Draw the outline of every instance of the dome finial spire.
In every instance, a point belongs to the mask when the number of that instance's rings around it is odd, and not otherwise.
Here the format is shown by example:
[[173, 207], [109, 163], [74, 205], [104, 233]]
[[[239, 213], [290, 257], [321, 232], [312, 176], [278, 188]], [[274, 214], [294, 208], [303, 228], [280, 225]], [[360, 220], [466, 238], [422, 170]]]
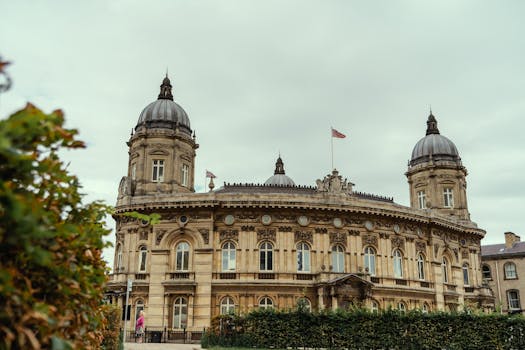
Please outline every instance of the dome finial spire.
[[430, 114], [427, 121], [427, 126], [426, 135], [435, 134], [440, 134], [439, 130], [437, 126], [437, 121], [433, 114], [432, 113], [431, 106], [430, 109]]
[[284, 165], [282, 160], [280, 156], [280, 152], [279, 151], [279, 156], [276, 162], [276, 167], [274, 173], [274, 175], [282, 174], [283, 175], [285, 174]]
[[164, 78], [162, 83], [160, 87], [160, 92], [158, 96], [158, 100], [163, 99], [173, 100], [172, 90], [172, 86], [170, 81], [168, 77], [168, 73], [166, 69], [166, 77]]

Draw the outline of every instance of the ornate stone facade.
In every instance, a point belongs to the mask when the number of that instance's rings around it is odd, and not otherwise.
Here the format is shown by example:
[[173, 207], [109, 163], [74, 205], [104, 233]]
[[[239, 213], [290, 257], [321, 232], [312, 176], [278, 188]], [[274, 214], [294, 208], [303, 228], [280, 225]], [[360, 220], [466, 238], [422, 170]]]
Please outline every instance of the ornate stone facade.
[[[184, 113], [175, 105], [170, 124], [159, 124], [155, 114], [148, 114], [150, 125], [141, 118], [129, 142], [130, 156], [128, 175], [121, 183], [115, 214], [118, 230], [114, 271], [110, 278], [107, 294], [111, 301], [123, 306], [126, 280], [133, 280], [130, 302], [132, 318], [140, 307], [147, 309], [147, 327], [201, 329], [209, 326], [212, 318], [222, 312], [245, 312], [257, 307], [293, 308], [301, 298], [313, 309], [318, 310], [356, 305], [373, 308], [402, 307], [406, 309], [441, 310], [458, 309], [468, 302], [484, 308], [493, 306], [491, 291], [482, 285], [480, 265], [480, 241], [485, 233], [466, 217], [463, 211], [442, 212], [439, 208], [419, 209], [417, 202], [408, 207], [394, 203], [393, 199], [354, 191], [352, 182], [343, 179], [335, 170], [314, 186], [296, 186], [292, 181], [276, 184], [233, 184], [205, 193], [194, 193], [193, 167], [196, 145]], [[440, 173], [439, 164], [419, 163], [410, 167], [408, 176], [412, 193], [417, 187], [413, 180]], [[160, 222], [152, 225], [123, 215], [133, 211], [147, 214], [160, 213]], [[282, 159], [273, 176], [285, 176]], [[163, 160], [163, 176], [159, 178], [159, 160]], [[164, 85], [164, 96], [171, 96]], [[466, 209], [466, 203], [460, 199], [459, 204]], [[463, 276], [466, 264], [468, 280]], [[455, 176], [451, 181], [463, 181]], [[473, 253], [458, 254], [466, 250]]]

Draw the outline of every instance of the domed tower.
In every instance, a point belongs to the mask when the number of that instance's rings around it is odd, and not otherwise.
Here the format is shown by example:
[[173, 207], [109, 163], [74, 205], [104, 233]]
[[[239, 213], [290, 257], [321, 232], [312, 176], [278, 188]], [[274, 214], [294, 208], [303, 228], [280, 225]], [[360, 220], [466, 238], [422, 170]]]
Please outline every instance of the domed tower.
[[173, 101], [172, 86], [167, 75], [162, 82], [158, 99], [145, 107], [141, 113], [130, 139], [127, 143], [129, 150], [128, 176], [122, 179], [118, 197], [167, 193], [183, 193], [194, 192], [194, 163], [197, 146], [195, 136], [191, 129], [188, 115], [180, 105]]
[[279, 156], [276, 162], [276, 167], [274, 173], [274, 175], [269, 178], [265, 181], [264, 185], [273, 186], [295, 186], [294, 182], [291, 178], [286, 175], [285, 176], [284, 164], [280, 156]]
[[431, 112], [428, 118], [426, 136], [417, 142], [413, 150], [406, 174], [410, 188], [410, 202], [412, 208], [422, 209], [434, 209], [445, 215], [452, 215], [464, 220], [470, 220], [467, 206], [466, 185], [467, 170], [462, 164], [457, 148], [451, 140], [440, 134], [435, 116]]

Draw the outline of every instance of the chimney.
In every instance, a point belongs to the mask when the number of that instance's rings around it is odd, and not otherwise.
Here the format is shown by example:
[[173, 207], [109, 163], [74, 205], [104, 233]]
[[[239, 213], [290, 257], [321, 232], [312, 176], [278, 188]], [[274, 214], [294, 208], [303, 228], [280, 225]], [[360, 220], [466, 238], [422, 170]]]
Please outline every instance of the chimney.
[[505, 247], [507, 248], [511, 248], [513, 247], [515, 243], [520, 242], [520, 236], [517, 235], [511, 232], [505, 232]]

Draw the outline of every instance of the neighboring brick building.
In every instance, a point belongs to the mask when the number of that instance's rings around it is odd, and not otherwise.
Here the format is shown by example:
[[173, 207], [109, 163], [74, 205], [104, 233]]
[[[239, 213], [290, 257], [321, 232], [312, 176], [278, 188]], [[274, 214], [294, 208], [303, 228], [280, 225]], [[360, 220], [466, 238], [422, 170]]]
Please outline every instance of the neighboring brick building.
[[[129, 140], [129, 161], [127, 174], [120, 183], [115, 215], [116, 222], [115, 265], [108, 286], [108, 300], [124, 306], [127, 279], [134, 281], [130, 297], [132, 319], [143, 308], [146, 312], [146, 326], [195, 331], [209, 326], [211, 318], [221, 313], [246, 312], [254, 308], [291, 309], [300, 302], [315, 310], [343, 308], [353, 304], [373, 309], [393, 307], [403, 310], [457, 310], [467, 304], [490, 310], [494, 305], [491, 291], [482, 284], [480, 243], [486, 232], [472, 222], [467, 207], [466, 182], [467, 171], [453, 142], [439, 133], [436, 119], [432, 114], [428, 117], [426, 135], [415, 144], [406, 174], [411, 198], [409, 207], [395, 203], [391, 198], [355, 192], [353, 184], [342, 177], [335, 169], [309, 186], [298, 186], [285, 173], [282, 158], [278, 158], [274, 172], [264, 184], [228, 184], [206, 193], [194, 193], [194, 168], [197, 144], [186, 112], [172, 98], [170, 80], [165, 77], [158, 99], [144, 108]], [[160, 222], [153, 225], [122, 214], [133, 212], [161, 214]], [[317, 167], [313, 159], [309, 168]], [[220, 143], [236, 141], [223, 139]]]
[[487, 281], [494, 293], [496, 300], [496, 308], [501, 307], [501, 311], [507, 313], [524, 313], [525, 305], [522, 299], [525, 295], [525, 242], [521, 242], [519, 236], [511, 232], [505, 232], [505, 244], [486, 245], [481, 247], [482, 255], [482, 269], [483, 279]]

